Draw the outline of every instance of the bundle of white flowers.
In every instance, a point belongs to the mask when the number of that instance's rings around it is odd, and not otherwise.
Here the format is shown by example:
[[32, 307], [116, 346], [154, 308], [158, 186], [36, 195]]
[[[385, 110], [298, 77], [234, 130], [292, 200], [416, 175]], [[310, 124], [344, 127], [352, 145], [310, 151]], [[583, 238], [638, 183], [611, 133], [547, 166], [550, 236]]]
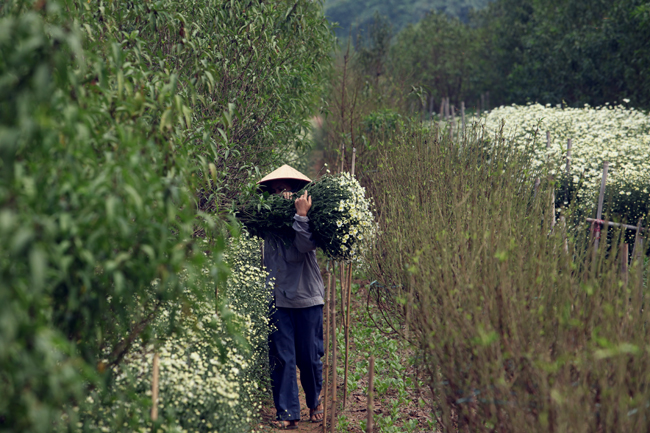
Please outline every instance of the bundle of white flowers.
[[238, 212], [238, 217], [252, 234], [263, 237], [268, 233], [277, 234], [289, 242], [293, 239], [292, 223], [295, 212], [294, 201], [306, 190], [312, 196], [312, 206], [307, 215], [315, 243], [333, 260], [360, 261], [376, 235], [377, 226], [373, 216], [371, 200], [366, 197], [365, 190], [359, 183], [356, 178], [348, 173], [341, 173], [336, 175], [327, 175], [310, 184], [287, 200], [280, 196], [258, 195], [247, 202]]
[[[622, 105], [578, 108], [561, 108], [548, 105], [530, 104], [525, 106], [506, 106], [494, 109], [482, 118], [487, 132], [492, 135], [503, 129], [505, 137], [513, 140], [520, 149], [530, 148], [533, 141], [533, 166], [541, 171], [546, 170], [557, 177], [566, 177], [565, 171], [568, 139], [572, 140], [569, 175], [567, 181], [575, 185], [580, 185], [576, 192], [582, 206], [590, 211], [595, 206], [602, 177], [604, 161], [609, 161], [607, 188], [613, 206], [625, 217], [634, 222], [646, 212], [650, 201], [650, 115]], [[546, 131], [550, 131], [551, 147], [546, 149]]]

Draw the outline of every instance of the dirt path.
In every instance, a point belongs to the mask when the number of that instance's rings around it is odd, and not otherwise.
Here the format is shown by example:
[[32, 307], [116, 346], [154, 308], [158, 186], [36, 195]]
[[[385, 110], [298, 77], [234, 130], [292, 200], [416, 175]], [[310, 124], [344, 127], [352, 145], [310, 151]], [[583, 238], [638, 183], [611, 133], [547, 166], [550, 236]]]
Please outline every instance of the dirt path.
[[[351, 339], [350, 364], [350, 380], [356, 384], [349, 393], [345, 408], [341, 408], [343, 389], [343, 376], [339, 373], [338, 382], [336, 424], [335, 432], [365, 433], [364, 425], [367, 418], [367, 397], [365, 393], [368, 377], [362, 374], [354, 375], [355, 368], [367, 368], [368, 346], [375, 347], [376, 367], [376, 394], [374, 408], [375, 432], [430, 433], [437, 431], [430, 417], [430, 396], [424, 387], [420, 388], [413, 386], [416, 372], [412, 365], [407, 365], [413, 351], [405, 346], [390, 345], [390, 337], [375, 337], [381, 332], [362, 319], [366, 311], [364, 302], [367, 294], [365, 287], [359, 287], [357, 295], [353, 300], [353, 315]], [[311, 432], [322, 432], [322, 424], [309, 422], [309, 413], [300, 383], [298, 370], [298, 385], [300, 396], [302, 421], [298, 423], [298, 431]], [[271, 422], [275, 420], [275, 411], [272, 400], [263, 403], [257, 432], [274, 432], [282, 430], [271, 427]], [[393, 364], [380, 361], [383, 356], [385, 362], [394, 347]], [[339, 369], [343, 364], [342, 354], [339, 353]], [[331, 407], [328, 407], [327, 419], [331, 421]], [[354, 344], [357, 337], [359, 344]]]

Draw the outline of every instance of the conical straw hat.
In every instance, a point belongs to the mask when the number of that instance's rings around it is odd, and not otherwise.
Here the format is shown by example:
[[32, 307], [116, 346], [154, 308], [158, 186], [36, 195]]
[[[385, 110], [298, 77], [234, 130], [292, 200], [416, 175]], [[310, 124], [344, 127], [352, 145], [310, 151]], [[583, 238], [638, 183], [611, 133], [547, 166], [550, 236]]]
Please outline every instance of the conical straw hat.
[[259, 181], [258, 180], [257, 184], [261, 184], [272, 180], [283, 179], [292, 179], [302, 181], [308, 183], [312, 180], [300, 172], [290, 166], [286, 164], [267, 175]]

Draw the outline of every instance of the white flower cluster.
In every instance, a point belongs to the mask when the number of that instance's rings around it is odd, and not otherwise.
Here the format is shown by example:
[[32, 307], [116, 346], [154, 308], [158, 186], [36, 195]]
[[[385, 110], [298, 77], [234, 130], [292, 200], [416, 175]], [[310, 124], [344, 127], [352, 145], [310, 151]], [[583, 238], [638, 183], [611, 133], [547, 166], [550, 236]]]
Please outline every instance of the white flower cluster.
[[[266, 272], [260, 268], [260, 240], [244, 234], [237, 239], [231, 239], [224, 258], [232, 269], [225, 287], [217, 287], [221, 310], [215, 315], [214, 285], [206, 284], [207, 301], [196, 301], [188, 311], [187, 306], [171, 306], [161, 314], [160, 323], [170, 322], [173, 308], [178, 315], [183, 315], [182, 333], [166, 340], [156, 349], [152, 344], [130, 352], [115, 373], [115, 389], [130, 398], [115, 398], [111, 405], [92, 406], [95, 413], [89, 413], [93, 426], [85, 426], [92, 431], [112, 431], [119, 418], [129, 419], [129, 431], [150, 431], [151, 424], [142, 408], [132, 401], [134, 390], [138, 398], [151, 398], [152, 365], [155, 350], [159, 353], [159, 411], [161, 419], [165, 419], [164, 430], [184, 432], [247, 432], [261, 410], [260, 403], [268, 387], [267, 356], [268, 316], [268, 295], [265, 288]], [[204, 269], [204, 277], [210, 274]]]
[[375, 239], [377, 231], [377, 225], [371, 210], [372, 206], [371, 200], [366, 197], [365, 190], [359, 183], [357, 179], [349, 173], [343, 173], [333, 178], [339, 185], [343, 189], [347, 189], [352, 193], [349, 199], [339, 201], [337, 210], [340, 214], [340, 219], [337, 219], [336, 224], [338, 228], [336, 235], [341, 244], [340, 248], [344, 252], [348, 252], [353, 261], [360, 261], [366, 254], [370, 244]]
[[[632, 195], [650, 200], [650, 116], [640, 111], [620, 105], [614, 106], [606, 105], [601, 107], [565, 108], [529, 104], [525, 106], [505, 106], [493, 110], [483, 117], [487, 132], [494, 136], [504, 124], [504, 136], [515, 141], [520, 149], [530, 148], [534, 140], [534, 167], [539, 170], [548, 169], [551, 175], [559, 175], [565, 171], [568, 139], [572, 140], [570, 163], [570, 175], [574, 183], [578, 183], [581, 177], [584, 187], [578, 191], [578, 197], [584, 205], [595, 204], [602, 177], [604, 161], [609, 161], [607, 188], [612, 189], [623, 195]], [[550, 131], [551, 147], [546, 149], [546, 131]]]

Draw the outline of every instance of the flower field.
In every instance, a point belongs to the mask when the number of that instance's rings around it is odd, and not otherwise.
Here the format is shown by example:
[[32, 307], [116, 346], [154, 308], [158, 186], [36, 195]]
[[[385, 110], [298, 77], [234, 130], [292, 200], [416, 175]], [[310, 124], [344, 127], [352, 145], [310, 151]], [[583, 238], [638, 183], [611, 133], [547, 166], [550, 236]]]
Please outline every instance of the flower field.
[[[502, 129], [505, 137], [513, 140], [523, 149], [533, 148], [533, 167], [541, 171], [547, 169], [552, 176], [561, 177], [566, 167], [567, 141], [572, 139], [569, 182], [577, 186], [577, 196], [586, 212], [591, 212], [595, 207], [603, 171], [603, 161], [609, 161], [607, 188], [611, 211], [623, 218], [634, 223], [647, 212], [650, 201], [650, 116], [638, 110], [623, 105], [576, 108], [562, 108], [532, 104], [524, 106], [502, 106], [491, 111], [483, 117], [486, 130], [492, 136]], [[546, 131], [550, 132], [550, 148], [546, 147]]]
[[110, 432], [115, 425], [123, 425], [126, 431], [150, 431], [149, 408], [132, 402], [151, 397], [151, 383], [154, 352], [158, 350], [160, 362], [159, 402], [160, 424], [169, 432], [246, 432], [255, 419], [268, 385], [266, 371], [268, 324], [268, 301], [265, 288], [266, 272], [259, 268], [260, 253], [260, 241], [244, 233], [238, 238], [230, 238], [225, 258], [232, 270], [217, 304], [220, 313], [215, 314], [215, 304], [210, 295], [214, 293], [208, 269], [204, 269], [206, 300], [196, 300], [191, 307], [170, 303], [162, 313], [156, 326], [169, 326], [171, 320], [183, 320], [179, 334], [165, 340], [155, 349], [153, 344], [141, 344], [139, 349], [130, 353], [115, 372], [116, 395], [123, 393], [131, 396], [130, 400], [109, 398], [110, 403], [106, 405], [106, 396], [95, 394], [88, 397], [82, 410], [83, 424], [92, 431]]

